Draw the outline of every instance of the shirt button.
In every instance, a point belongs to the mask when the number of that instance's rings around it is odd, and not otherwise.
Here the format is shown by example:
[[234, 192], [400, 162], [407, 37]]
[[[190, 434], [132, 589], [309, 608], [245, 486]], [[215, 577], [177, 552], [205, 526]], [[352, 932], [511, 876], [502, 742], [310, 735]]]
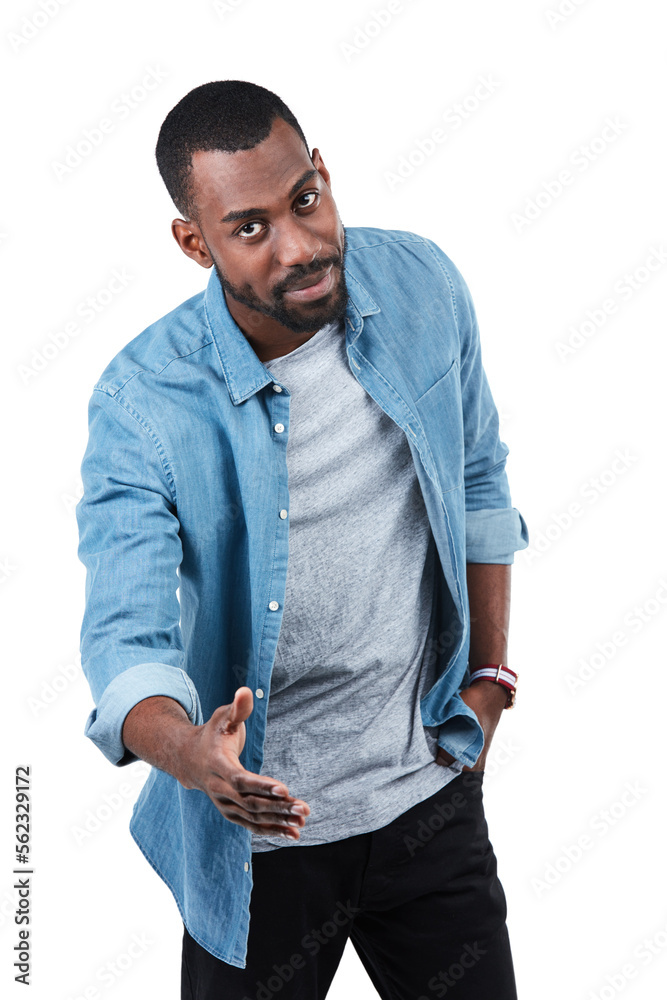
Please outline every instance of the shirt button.
[[279, 610], [278, 609], [280, 604], [276, 601], [271, 601], [269, 604], [269, 609], [273, 611]]
[[278, 433], [282, 433], [284, 430], [284, 426], [282, 423], [278, 423], [274, 426], [274, 430]]
[[283, 519], [287, 518], [288, 513], [286, 509], [281, 509], [279, 513], [280, 518]]
[[255, 691], [256, 698], [260, 698], [260, 699], [264, 697], [264, 693], [263, 689], [259, 688]]
[[274, 391], [278, 392], [282, 392], [282, 388], [280, 385], [274, 384], [273, 383], [272, 387]]
[[246, 871], [246, 873], [249, 869], [249, 863], [246, 861], [244, 864], [244, 871]]

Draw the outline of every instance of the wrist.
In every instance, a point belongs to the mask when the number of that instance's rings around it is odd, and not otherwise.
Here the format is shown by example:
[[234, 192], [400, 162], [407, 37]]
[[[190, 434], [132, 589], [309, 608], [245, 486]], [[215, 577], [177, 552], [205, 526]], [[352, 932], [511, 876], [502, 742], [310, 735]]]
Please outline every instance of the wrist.
[[518, 674], [505, 664], [486, 663], [476, 667], [470, 672], [469, 685], [473, 685], [481, 681], [489, 681], [506, 691], [506, 697], [505, 708], [512, 708], [515, 702]]
[[200, 756], [197, 750], [198, 740], [202, 727], [193, 725], [189, 720], [171, 720], [169, 727], [165, 734], [165, 742], [168, 748], [168, 772], [186, 789], [200, 788], [195, 776], [195, 765]]
[[122, 742], [131, 752], [151, 765], [170, 774], [182, 783], [189, 770], [190, 748], [196, 727], [191, 723], [185, 710], [176, 700], [166, 696], [152, 696], [137, 703], [126, 716], [122, 730]]

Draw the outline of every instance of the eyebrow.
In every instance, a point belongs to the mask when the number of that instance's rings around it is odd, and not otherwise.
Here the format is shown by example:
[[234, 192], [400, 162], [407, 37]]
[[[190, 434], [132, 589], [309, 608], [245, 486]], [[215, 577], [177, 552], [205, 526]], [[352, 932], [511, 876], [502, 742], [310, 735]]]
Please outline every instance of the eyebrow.
[[[268, 214], [269, 209], [261, 208], [249, 208], [249, 209], [229, 211], [219, 222], [226, 223], [234, 222], [256, 215], [261, 215]], [[315, 168], [310, 168], [302, 174], [289, 191], [288, 196], [289, 199], [293, 198], [302, 186], [318, 172]]]

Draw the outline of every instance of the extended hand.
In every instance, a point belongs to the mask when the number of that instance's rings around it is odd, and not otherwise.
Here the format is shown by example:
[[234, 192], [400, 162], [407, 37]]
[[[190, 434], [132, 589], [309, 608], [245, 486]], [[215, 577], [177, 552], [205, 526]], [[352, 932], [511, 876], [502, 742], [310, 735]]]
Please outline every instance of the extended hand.
[[253, 691], [245, 686], [237, 689], [233, 703], [218, 707], [204, 725], [192, 727], [177, 778], [185, 788], [204, 791], [222, 815], [256, 834], [271, 835], [281, 834], [293, 840], [300, 839], [299, 828], [305, 826], [305, 818], [310, 812], [309, 806], [302, 800], [290, 796], [284, 784], [264, 775], [258, 775], [244, 768], [238, 759], [245, 743], [245, 721], [253, 710]]
[[[481, 680], [460, 691], [461, 698], [475, 713], [484, 732], [484, 744], [480, 756], [473, 767], [464, 766], [462, 771], [480, 771], [485, 769], [486, 759], [492, 738], [507, 700], [507, 690], [493, 681]], [[435, 762], [444, 766], [452, 764], [457, 759], [439, 746]]]

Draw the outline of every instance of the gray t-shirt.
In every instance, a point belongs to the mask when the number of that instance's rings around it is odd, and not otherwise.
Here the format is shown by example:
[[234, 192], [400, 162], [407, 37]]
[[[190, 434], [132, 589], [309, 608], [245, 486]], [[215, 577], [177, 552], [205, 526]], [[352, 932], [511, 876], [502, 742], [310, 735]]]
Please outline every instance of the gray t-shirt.
[[289, 555], [283, 616], [270, 685], [264, 758], [261, 772], [285, 783], [291, 795], [304, 799], [312, 809], [298, 841], [252, 834], [252, 851], [325, 843], [376, 830], [443, 787], [462, 770], [459, 761], [449, 768], [435, 763], [437, 729], [423, 726], [418, 703], [436, 678], [421, 660], [433, 624], [436, 551], [410, 448], [405, 434], [353, 376], [346, 354], [343, 321], [322, 327], [311, 339], [287, 355], [265, 362], [265, 366], [290, 392], [287, 458], [289, 498]]

